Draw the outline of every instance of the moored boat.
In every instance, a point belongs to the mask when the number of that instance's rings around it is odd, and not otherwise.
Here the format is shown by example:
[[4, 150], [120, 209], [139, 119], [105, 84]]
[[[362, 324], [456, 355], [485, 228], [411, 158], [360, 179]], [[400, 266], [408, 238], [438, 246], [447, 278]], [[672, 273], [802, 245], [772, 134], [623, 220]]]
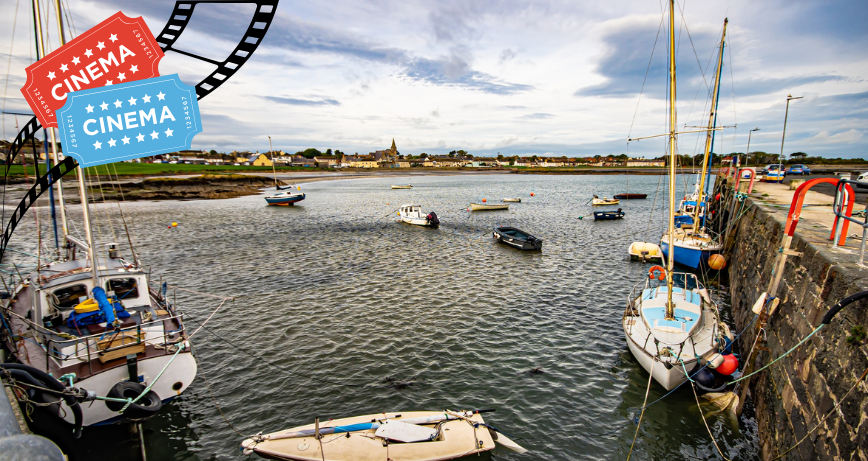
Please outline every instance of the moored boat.
[[505, 202], [521, 203], [521, 198], [503, 198], [502, 201]]
[[413, 186], [409, 184], [405, 184], [407, 185], [391, 185], [391, 189], [412, 189]]
[[436, 213], [432, 212], [426, 214], [422, 212], [421, 205], [414, 205], [403, 205], [400, 209], [398, 213], [400, 217], [400, 221], [405, 223], [422, 226], [437, 228], [440, 222]]
[[523, 454], [526, 450], [485, 423], [479, 411], [452, 412], [448, 411], [415, 411], [396, 413], [382, 413], [331, 420], [322, 424], [318, 422], [269, 434], [254, 436], [243, 441], [242, 446], [245, 454], [255, 453], [263, 458], [300, 461], [335, 461], [340, 460], [369, 461], [438, 461], [455, 459], [492, 450], [498, 445]]
[[592, 202], [592, 206], [612, 205], [616, 205], [620, 203], [620, 201], [616, 199], [612, 198], [605, 197], [601, 199], [598, 196], [594, 195]]
[[661, 248], [656, 244], [648, 242], [634, 242], [629, 246], [628, 250], [631, 260], [636, 260], [644, 262], [658, 262], [662, 263], [664, 257]]
[[647, 198], [647, 194], [632, 193], [623, 193], [621, 194], [617, 194], [613, 196], [613, 198], [618, 199], [645, 199]]
[[493, 237], [503, 243], [518, 249], [525, 250], [537, 251], [541, 250], [543, 241], [526, 232], [516, 228], [505, 226], [497, 226], [493, 232]]
[[300, 201], [305, 199], [305, 194], [296, 188], [296, 190], [286, 190], [278, 192], [272, 195], [266, 196], [265, 199], [268, 205], [281, 206], [291, 206]]
[[506, 203], [500, 204], [476, 203], [471, 203], [470, 207], [472, 211], [479, 211], [502, 210], [508, 210], [510, 204]]
[[626, 215], [620, 208], [616, 211], [597, 211], [593, 212], [594, 220], [610, 220], [621, 219]]

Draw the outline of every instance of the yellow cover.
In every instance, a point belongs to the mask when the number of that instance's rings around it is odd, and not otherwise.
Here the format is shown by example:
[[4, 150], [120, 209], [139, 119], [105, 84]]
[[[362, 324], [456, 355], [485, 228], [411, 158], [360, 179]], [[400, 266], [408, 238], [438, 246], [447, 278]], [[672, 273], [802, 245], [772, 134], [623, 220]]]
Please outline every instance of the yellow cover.
[[76, 305], [74, 309], [75, 313], [83, 313], [92, 312], [98, 310], [99, 306], [96, 300], [92, 299], [88, 299]]

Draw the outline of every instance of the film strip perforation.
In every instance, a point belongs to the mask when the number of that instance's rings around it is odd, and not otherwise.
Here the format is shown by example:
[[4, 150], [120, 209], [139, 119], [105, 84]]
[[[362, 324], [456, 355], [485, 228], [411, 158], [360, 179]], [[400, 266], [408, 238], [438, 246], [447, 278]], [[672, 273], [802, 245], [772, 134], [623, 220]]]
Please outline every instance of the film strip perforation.
[[9, 152], [6, 157], [6, 161], [5, 176], [7, 176], [16, 156], [26, 144], [42, 126], [34, 115], [19, 132], [13, 142]]

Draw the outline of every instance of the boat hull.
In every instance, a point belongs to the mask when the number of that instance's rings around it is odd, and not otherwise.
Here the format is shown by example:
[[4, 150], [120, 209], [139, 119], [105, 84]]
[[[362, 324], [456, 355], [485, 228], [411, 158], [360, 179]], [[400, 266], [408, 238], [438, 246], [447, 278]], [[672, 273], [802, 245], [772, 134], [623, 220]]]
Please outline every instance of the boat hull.
[[592, 204], [593, 206], [597, 206], [616, 205], [620, 203], [620, 201], [618, 200], [614, 200], [610, 199], [606, 200], [602, 199], [594, 199], [592, 200]]
[[[304, 432], [314, 429], [314, 424], [298, 427], [263, 436], [263, 438], [275, 437], [275, 439], [254, 442], [250, 439], [244, 441], [242, 446], [260, 456], [274, 459], [300, 461], [335, 461], [339, 460], [368, 461], [444, 461], [493, 450], [495, 443], [489, 430], [483, 426], [476, 427], [463, 420], [452, 419], [441, 423], [440, 436], [433, 441], [385, 444], [383, 439], [374, 436], [375, 429], [361, 430], [325, 435], [319, 440], [312, 436], [279, 439], [280, 434]], [[431, 416], [443, 415], [443, 412], [411, 412], [396, 414], [386, 414], [382, 413], [327, 421], [320, 424], [321, 429], [339, 426], [361, 425], [386, 418], [390, 421]], [[475, 414], [467, 418], [476, 422], [485, 423], [481, 415]]]
[[391, 189], [412, 189], [412, 185], [391, 185]]
[[401, 217], [400, 220], [403, 223], [425, 227], [430, 227], [435, 228], [439, 227], [439, 222], [438, 224], [434, 224], [425, 218], [415, 218]]
[[472, 203], [470, 207], [472, 211], [485, 211], [504, 210], [508, 210], [509, 204], [503, 203], [505, 204], [482, 204]]
[[[707, 261], [711, 255], [719, 252], [719, 248], [702, 249], [681, 244], [677, 240], [674, 245], [675, 249], [673, 257], [675, 262], [684, 266], [690, 267], [694, 269], [699, 269], [702, 267], [707, 267]], [[665, 238], [660, 244], [661, 250], [666, 258], [669, 256], [669, 247], [668, 242]]]
[[646, 242], [633, 242], [628, 249], [628, 253], [632, 261], [655, 262], [663, 263], [663, 253], [658, 245]]
[[264, 198], [269, 206], [291, 206], [300, 201], [305, 200], [305, 194], [302, 193], [284, 197], [278, 196], [270, 196]]
[[619, 200], [628, 199], [645, 199], [647, 198], [647, 194], [630, 193], [626, 193], [624, 194], [619, 194], [612, 196], [616, 199], [621, 199]]
[[595, 212], [593, 214], [595, 220], [610, 220], [623, 219], [625, 213], [622, 211], [601, 211]]
[[[493, 237], [497, 239], [498, 241], [511, 247], [527, 251], [541, 251], [543, 241], [531, 235], [517, 229], [506, 227], [495, 228], [493, 232]], [[519, 235], [510, 235], [509, 231], [517, 231]]]

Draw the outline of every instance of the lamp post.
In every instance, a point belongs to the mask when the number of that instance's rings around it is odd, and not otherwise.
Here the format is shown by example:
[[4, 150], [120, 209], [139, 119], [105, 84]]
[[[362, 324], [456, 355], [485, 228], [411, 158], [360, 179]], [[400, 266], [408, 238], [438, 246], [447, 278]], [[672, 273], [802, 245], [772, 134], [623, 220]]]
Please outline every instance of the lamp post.
[[784, 124], [783, 128], [782, 139], [781, 150], [779, 159], [779, 163], [783, 166], [783, 152], [785, 136], [786, 128], [788, 113], [789, 101], [797, 99], [801, 99], [804, 97], [794, 97], [790, 94], [788, 94], [787, 99], [787, 103], [786, 107]]
[[[747, 144], [746, 155], [746, 161], [748, 157], [749, 159], [750, 153], [749, 148], [752, 132], [758, 131], [761, 129], [757, 127], [756, 128], [749, 130], [749, 139]], [[745, 161], [745, 165], [747, 164]]]

